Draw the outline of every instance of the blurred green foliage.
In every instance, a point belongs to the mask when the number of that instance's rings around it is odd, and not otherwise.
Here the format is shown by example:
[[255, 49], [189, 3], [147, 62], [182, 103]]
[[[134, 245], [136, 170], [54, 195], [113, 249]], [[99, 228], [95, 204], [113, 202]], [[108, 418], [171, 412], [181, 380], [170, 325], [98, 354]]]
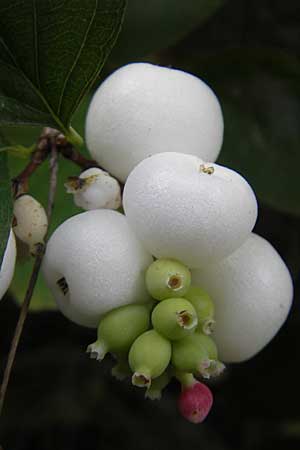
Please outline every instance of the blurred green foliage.
[[152, 54], [177, 42], [186, 35], [202, 23], [203, 23], [212, 15], [225, 3], [225, 0], [187, 0], [183, 1], [165, 0], [152, 0], [148, 1], [134, 0], [128, 0], [128, 4], [122, 29], [118, 40], [108, 62], [110, 65], [114, 65], [118, 67], [124, 64], [147, 57], [147, 55]]

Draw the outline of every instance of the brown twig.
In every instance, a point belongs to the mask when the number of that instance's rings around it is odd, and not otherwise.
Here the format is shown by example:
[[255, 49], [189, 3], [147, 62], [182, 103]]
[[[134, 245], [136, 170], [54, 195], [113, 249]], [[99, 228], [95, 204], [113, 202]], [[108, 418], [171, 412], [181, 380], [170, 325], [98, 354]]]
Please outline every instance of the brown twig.
[[[97, 163], [97, 161], [84, 157], [73, 145], [69, 143], [63, 134], [59, 134], [56, 139], [57, 149], [60, 154], [65, 158], [69, 160], [84, 170], [94, 167], [96, 167], [102, 170], [107, 171]], [[121, 187], [123, 187], [123, 183], [114, 176], [114, 177], [119, 183]]]
[[56, 191], [57, 182], [58, 166], [58, 156], [56, 142], [55, 138], [52, 138], [51, 143], [51, 148], [50, 163], [49, 161], [50, 167], [50, 172], [49, 189], [48, 196], [47, 211], [48, 221], [49, 223], [52, 213], [52, 212], [54, 205], [54, 199]]
[[[18, 321], [16, 327], [14, 336], [11, 343], [11, 347], [9, 352], [6, 366], [4, 372], [2, 384], [0, 390], [0, 416], [3, 409], [4, 402], [10, 377], [19, 343], [24, 326], [36, 282], [39, 274], [44, 252], [44, 246], [41, 246], [40, 250], [35, 258], [34, 264], [28, 286], [20, 312]], [[57, 159], [57, 151], [55, 141], [53, 137], [50, 140], [50, 147], [49, 151], [51, 152], [50, 165], [50, 180], [48, 200], [47, 210], [48, 220], [50, 222], [52, 212], [53, 208], [57, 182], [57, 172], [58, 168]], [[25, 173], [27, 174], [25, 177], [17, 177], [18, 182], [23, 179], [27, 182], [28, 174], [30, 171], [25, 169], [21, 175]]]
[[50, 151], [49, 140], [48, 134], [51, 129], [45, 128], [42, 133], [34, 150], [31, 156], [31, 160], [20, 174], [12, 180], [13, 193], [15, 197], [23, 193], [28, 192], [29, 186], [28, 187], [29, 178], [46, 159], [48, 156]]
[[56, 142], [58, 150], [62, 155], [62, 156], [71, 161], [83, 169], [87, 169], [93, 167], [97, 167], [101, 168], [95, 160], [88, 159], [86, 158], [71, 145], [66, 139], [64, 135], [61, 134], [57, 137]]

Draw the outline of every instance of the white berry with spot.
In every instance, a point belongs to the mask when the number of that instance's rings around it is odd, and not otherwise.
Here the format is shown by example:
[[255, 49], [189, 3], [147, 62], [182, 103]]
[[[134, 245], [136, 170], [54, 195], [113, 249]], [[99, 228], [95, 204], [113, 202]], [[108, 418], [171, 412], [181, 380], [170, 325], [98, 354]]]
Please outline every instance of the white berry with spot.
[[44, 208], [35, 198], [27, 194], [19, 196], [15, 201], [13, 210], [14, 220], [13, 230], [17, 237], [23, 242], [29, 246], [30, 254], [35, 255], [39, 250], [39, 245], [44, 243], [44, 239], [46, 235], [48, 227], [48, 219]]
[[94, 95], [89, 108], [86, 121], [86, 138], [87, 146], [92, 156], [98, 163], [121, 181], [125, 181], [132, 169], [141, 161], [147, 157], [157, 153], [171, 151], [189, 153], [208, 161], [216, 161], [221, 148], [223, 139], [223, 117], [219, 102], [212, 90], [199, 78], [183, 71], [154, 65], [146, 63], [133, 63], [123, 67], [116, 71], [103, 82]]
[[145, 284], [145, 271], [152, 261], [152, 257], [142, 246], [129, 227], [125, 216], [115, 211], [102, 209], [89, 211], [73, 216], [58, 227], [49, 240], [42, 268], [44, 277], [55, 298], [59, 308], [71, 320], [81, 325], [89, 327], [97, 327], [100, 319], [105, 313], [117, 307], [132, 303], [143, 303], [149, 299]]
[[205, 163], [195, 156], [171, 152], [158, 154], [144, 160], [131, 172], [125, 185], [123, 196], [123, 204], [126, 215], [132, 228], [149, 252], [157, 258], [173, 258], [192, 268], [198, 268], [223, 258], [230, 254], [246, 240], [253, 228], [257, 217], [257, 204], [255, 196], [251, 188], [244, 178], [234, 171], [213, 163]]
[[215, 307], [216, 326], [213, 337], [217, 344], [221, 360], [225, 362], [240, 362], [251, 358], [263, 348], [273, 338], [285, 321], [291, 306], [293, 295], [293, 285], [289, 271], [281, 257], [268, 241], [257, 235], [252, 233], [243, 245], [227, 258], [213, 265], [192, 272], [193, 282], [207, 291], [213, 300]]
[[86, 170], [79, 175], [79, 177], [71, 177], [65, 185], [68, 193], [72, 193], [74, 196], [74, 201], [76, 205], [86, 210], [99, 209], [118, 209], [121, 205], [121, 195], [120, 186], [117, 180], [104, 171], [99, 168], [94, 167]]
[[9, 237], [3, 257], [1, 266], [0, 271], [0, 301], [8, 289], [11, 283], [14, 273], [16, 258], [16, 247], [15, 236], [11, 230]]

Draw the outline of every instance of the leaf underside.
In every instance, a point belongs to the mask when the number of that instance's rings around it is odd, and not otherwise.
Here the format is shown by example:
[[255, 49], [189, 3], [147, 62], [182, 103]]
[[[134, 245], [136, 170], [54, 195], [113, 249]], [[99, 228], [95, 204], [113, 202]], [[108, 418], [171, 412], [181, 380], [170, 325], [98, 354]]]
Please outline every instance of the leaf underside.
[[0, 125], [9, 125], [22, 124], [54, 126], [64, 131], [68, 128], [71, 117], [85, 94], [96, 80], [103, 65], [114, 44], [120, 30], [125, 7], [125, 0], [2, 0], [0, 7]]
[[186, 0], [182, 1], [166, 0], [153, 0], [149, 1], [137, 0], [129, 0], [127, 9], [120, 37], [113, 51], [109, 61], [117, 66], [139, 59], [168, 47], [177, 42], [193, 30], [204, 23], [220, 9], [226, 0]]

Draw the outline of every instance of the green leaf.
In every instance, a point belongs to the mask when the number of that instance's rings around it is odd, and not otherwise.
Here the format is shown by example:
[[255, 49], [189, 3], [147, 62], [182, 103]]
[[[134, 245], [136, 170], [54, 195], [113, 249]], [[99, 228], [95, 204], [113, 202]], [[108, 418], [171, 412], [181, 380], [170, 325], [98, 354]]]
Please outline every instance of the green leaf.
[[197, 74], [207, 80], [218, 95], [224, 114], [225, 125], [224, 143], [218, 162], [234, 169], [241, 173], [247, 179], [262, 202], [282, 212], [300, 215], [300, 189], [298, 169], [300, 165], [300, 154], [299, 150], [300, 134], [300, 87], [299, 83], [300, 71], [300, 60], [292, 55], [279, 50], [261, 49], [237, 49], [219, 51], [197, 62]]
[[129, 0], [127, 9], [120, 37], [112, 53], [110, 60], [117, 65], [127, 63], [159, 50], [163, 49], [178, 41], [195, 28], [205, 21], [216, 12], [218, 8], [224, 4], [224, 0], [187, 0], [183, 1], [173, 0], [153, 0], [149, 1], [133, 0]]
[[[12, 202], [11, 187], [10, 177], [7, 162], [7, 156], [6, 152], [0, 152], [0, 267], [1, 269], [2, 262], [8, 239], [11, 226], [12, 212], [13, 206]], [[8, 144], [0, 132], [0, 150]]]
[[23, 124], [55, 126], [67, 134], [71, 117], [85, 94], [97, 78], [101, 69], [117, 38], [121, 26], [126, 0], [2, 0], [0, 7], [0, 124], [4, 125]]

